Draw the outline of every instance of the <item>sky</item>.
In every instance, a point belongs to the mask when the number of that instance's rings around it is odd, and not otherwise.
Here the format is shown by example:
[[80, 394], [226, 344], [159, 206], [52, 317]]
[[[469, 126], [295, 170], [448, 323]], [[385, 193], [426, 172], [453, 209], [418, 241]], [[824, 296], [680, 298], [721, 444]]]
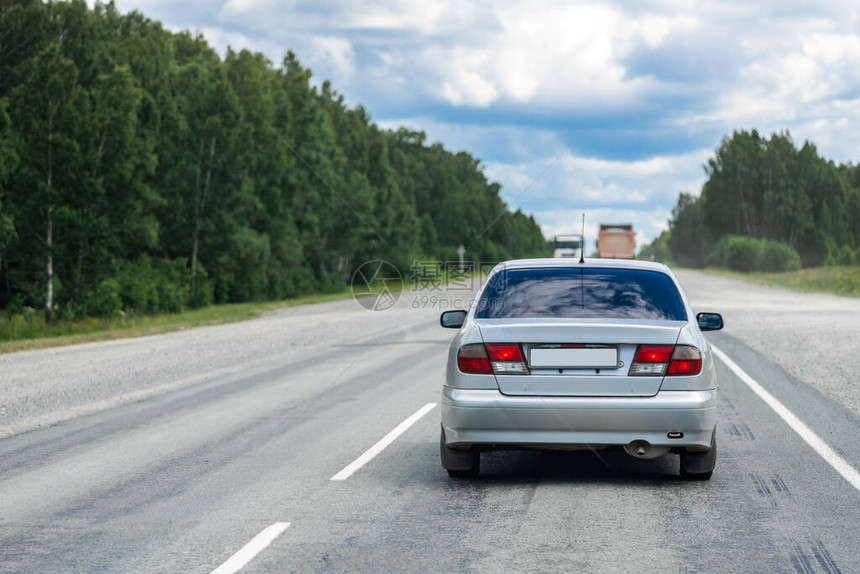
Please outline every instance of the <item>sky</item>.
[[453, 151], [465, 150], [482, 161], [487, 177], [502, 184], [502, 196], [509, 206], [533, 214], [546, 236], [579, 231], [582, 212], [587, 213], [586, 236], [592, 242], [599, 223], [634, 223], [639, 246], [666, 230], [679, 192], [699, 194], [706, 178], [704, 166], [724, 137], [739, 129], [756, 129], [766, 134], [787, 129], [798, 146], [809, 139], [822, 155], [839, 162], [860, 161], [860, 77], [860, 4], [854, 0], [747, 2], [705, 2], [681, 0], [520, 2], [457, 0], [194, 0], [115, 0], [122, 13], [136, 9], [170, 29], [199, 31], [222, 56], [228, 47], [264, 53], [278, 67], [289, 49], [313, 72], [316, 83], [328, 78], [351, 105], [362, 104], [381, 127], [404, 126], [425, 131], [430, 142], [439, 141]]

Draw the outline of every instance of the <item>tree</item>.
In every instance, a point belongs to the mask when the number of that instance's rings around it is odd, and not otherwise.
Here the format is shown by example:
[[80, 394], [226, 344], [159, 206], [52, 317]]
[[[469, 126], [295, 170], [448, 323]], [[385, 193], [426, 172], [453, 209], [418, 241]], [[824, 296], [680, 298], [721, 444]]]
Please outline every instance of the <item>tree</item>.
[[166, 167], [166, 184], [170, 189], [170, 198], [165, 206], [170, 220], [168, 234], [174, 245], [168, 252], [173, 256], [187, 255], [191, 266], [191, 297], [194, 301], [198, 295], [199, 263], [203, 259], [214, 265], [217, 259], [217, 244], [222, 244], [231, 234], [219, 224], [230, 221], [231, 194], [235, 193], [238, 174], [233, 161], [236, 127], [240, 119], [236, 98], [223, 68], [219, 66], [217, 58], [201, 36], [192, 37], [185, 32], [177, 37], [177, 51], [184, 64], [176, 70], [176, 107], [179, 118], [175, 136], [179, 144]]
[[[700, 201], [702, 221], [709, 233], [712, 244], [724, 236], [733, 235], [757, 239], [770, 239], [782, 242], [799, 253], [805, 266], [819, 265], [844, 246], [852, 250], [858, 243], [856, 208], [860, 203], [858, 183], [854, 175], [857, 169], [850, 166], [839, 166], [820, 157], [814, 144], [806, 141], [798, 150], [788, 132], [772, 134], [769, 139], [753, 132], [739, 131], [724, 139], [706, 168], [707, 180], [703, 187]], [[689, 238], [675, 238], [673, 233], [674, 250], [687, 248]]]
[[466, 152], [452, 153], [439, 143], [430, 144], [422, 131], [380, 129], [363, 106], [351, 107], [327, 80], [313, 86], [311, 72], [290, 52], [277, 68], [260, 53], [228, 51], [223, 62], [200, 34], [172, 33], [137, 12], [122, 15], [111, 2], [89, 9], [83, 0], [44, 3], [38, 0], [0, 1], [0, 275], [4, 284], [0, 307], [43, 305], [49, 323], [55, 311], [63, 314], [173, 311], [187, 304], [289, 297], [316, 290], [341, 289], [356, 267], [371, 259], [385, 259], [407, 269], [417, 258], [456, 258], [456, 246], [466, 244], [472, 257], [485, 260], [546, 253], [546, 243], [534, 218], [504, 204], [499, 185], [486, 179], [481, 162]]
[[2, 202], [4, 195], [4, 189], [10, 175], [18, 165], [18, 157], [9, 137], [11, 129], [10, 120], [7, 112], [8, 102], [4, 99], [0, 99], [0, 276], [3, 276], [4, 264], [4, 254], [7, 248], [17, 236], [12, 216], [4, 211]]
[[16, 208], [21, 210], [22, 220], [30, 230], [41, 229], [41, 237], [34, 242], [34, 237], [25, 237], [25, 245], [30, 254], [41, 252], [44, 259], [44, 305], [46, 322], [51, 323], [54, 304], [54, 272], [55, 256], [62, 252], [63, 245], [57, 241], [59, 229], [54, 229], [68, 214], [69, 205], [86, 179], [87, 169], [76, 135], [84, 130], [81, 119], [87, 116], [88, 103], [87, 94], [78, 83], [77, 69], [74, 63], [63, 54], [67, 31], [60, 19], [53, 41], [24, 68], [24, 82], [13, 91], [13, 120], [20, 143], [21, 165], [13, 188]]
[[685, 266], [700, 267], [704, 265], [704, 260], [709, 248], [707, 232], [704, 226], [703, 208], [699, 199], [687, 193], [680, 193], [676, 206], [672, 209], [672, 218], [669, 223], [669, 232], [667, 243], [674, 257], [678, 263]]

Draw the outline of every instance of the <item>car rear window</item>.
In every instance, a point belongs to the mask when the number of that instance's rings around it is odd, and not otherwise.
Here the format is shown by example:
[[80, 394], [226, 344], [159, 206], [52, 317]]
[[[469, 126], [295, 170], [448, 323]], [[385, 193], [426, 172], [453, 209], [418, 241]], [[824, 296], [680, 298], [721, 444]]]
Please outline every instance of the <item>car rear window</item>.
[[491, 278], [478, 303], [476, 318], [536, 318], [547, 317], [570, 318], [616, 318], [674, 320], [686, 320], [687, 316], [678, 290], [669, 276], [659, 272], [627, 269], [563, 268], [505, 270], [498, 272]]

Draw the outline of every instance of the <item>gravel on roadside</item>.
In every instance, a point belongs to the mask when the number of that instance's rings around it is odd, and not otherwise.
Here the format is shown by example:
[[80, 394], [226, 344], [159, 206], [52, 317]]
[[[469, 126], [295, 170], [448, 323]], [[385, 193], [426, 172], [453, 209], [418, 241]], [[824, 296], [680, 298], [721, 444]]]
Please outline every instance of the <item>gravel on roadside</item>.
[[765, 286], [689, 270], [674, 270], [696, 311], [711, 311], [723, 313], [725, 320], [725, 331], [768, 359], [780, 365], [791, 375], [810, 385], [855, 413], [860, 415], [860, 299], [826, 294], [803, 293]]
[[289, 308], [272, 312], [256, 319], [138, 338], [84, 344], [0, 355], [0, 438], [144, 399], [150, 396], [267, 365], [302, 358], [332, 346], [438, 317], [438, 309], [414, 307], [414, 296], [406, 292], [394, 308], [383, 311], [369, 311], [352, 299]]

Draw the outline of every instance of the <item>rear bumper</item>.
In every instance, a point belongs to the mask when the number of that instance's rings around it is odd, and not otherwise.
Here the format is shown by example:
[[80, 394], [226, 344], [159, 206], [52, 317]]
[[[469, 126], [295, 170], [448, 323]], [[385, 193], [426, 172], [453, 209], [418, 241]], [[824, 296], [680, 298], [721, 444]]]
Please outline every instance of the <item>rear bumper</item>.
[[[446, 445], [453, 448], [467, 448], [473, 445], [514, 445], [550, 448], [583, 445], [623, 445], [641, 439], [653, 445], [681, 446], [693, 450], [709, 448], [716, 423], [716, 390], [698, 391], [662, 391], [651, 397], [632, 398], [604, 397], [561, 397], [507, 396], [496, 390], [478, 390], [443, 387], [441, 413]], [[683, 439], [669, 439], [668, 432], [683, 432]]]

